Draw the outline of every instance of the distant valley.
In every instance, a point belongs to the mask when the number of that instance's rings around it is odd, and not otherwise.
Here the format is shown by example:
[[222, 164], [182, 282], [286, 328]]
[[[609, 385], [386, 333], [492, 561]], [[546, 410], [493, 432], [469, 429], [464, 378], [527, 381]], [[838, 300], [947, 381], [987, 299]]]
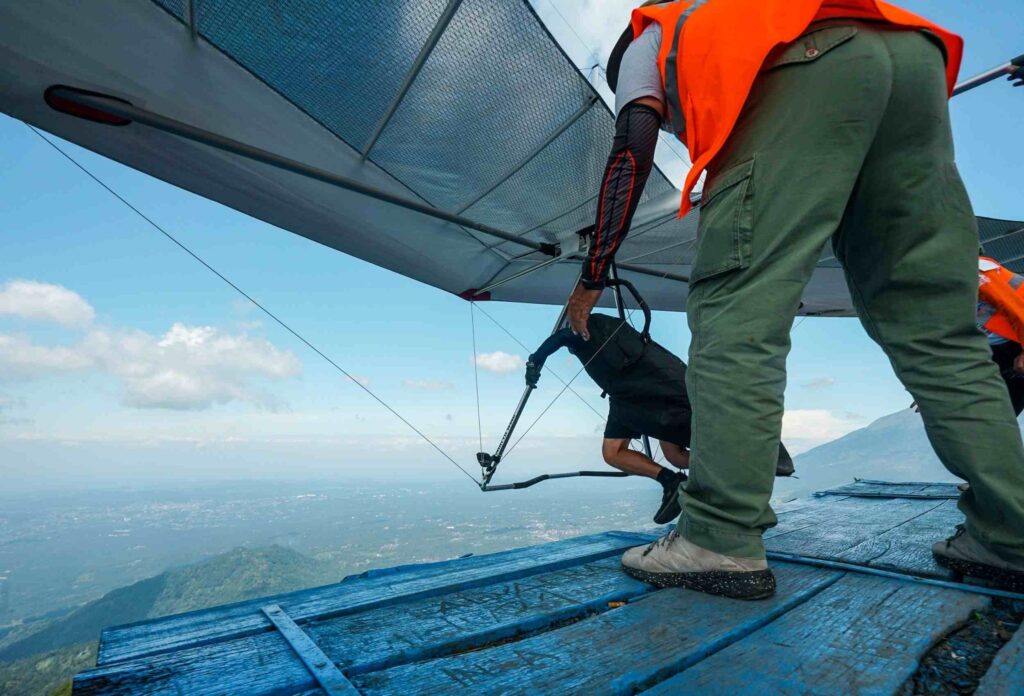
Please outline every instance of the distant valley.
[[[338, 581], [346, 575], [374, 568], [488, 552], [610, 529], [634, 529], [647, 526], [659, 492], [649, 481], [572, 480], [512, 493], [481, 495], [463, 484], [351, 486], [335, 482], [300, 482], [284, 485], [233, 483], [196, 490], [91, 492], [54, 498], [9, 500], [0, 514], [0, 694], [48, 694], [65, 686], [71, 675], [94, 664], [97, 638], [103, 627]], [[930, 449], [919, 415], [908, 408], [796, 457], [797, 478], [777, 480], [774, 499], [780, 502], [860, 479], [953, 481]]]

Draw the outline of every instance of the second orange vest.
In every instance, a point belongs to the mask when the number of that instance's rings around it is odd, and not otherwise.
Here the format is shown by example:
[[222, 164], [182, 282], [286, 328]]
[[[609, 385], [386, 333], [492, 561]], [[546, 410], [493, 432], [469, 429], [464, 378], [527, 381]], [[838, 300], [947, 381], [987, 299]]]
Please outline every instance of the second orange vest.
[[979, 322], [985, 330], [1012, 341], [1021, 342], [1022, 337], [1018, 329], [1024, 322], [1024, 277], [1008, 269], [989, 257], [979, 257], [979, 268], [980, 300], [985, 303], [986, 309], [979, 308]]
[[[726, 142], [734, 127], [762, 65], [773, 49], [796, 40], [815, 19], [825, 0], [678, 0], [633, 10], [631, 24], [636, 38], [650, 22], [659, 22], [662, 30], [662, 44], [659, 62], [675, 130], [687, 146], [693, 166], [685, 181], [680, 216], [691, 209], [690, 194], [701, 174]], [[961, 38], [916, 15], [879, 0], [873, 0], [880, 18], [895, 25], [929, 30], [941, 39], [946, 48], [948, 88], [952, 94], [962, 58], [963, 42]]]

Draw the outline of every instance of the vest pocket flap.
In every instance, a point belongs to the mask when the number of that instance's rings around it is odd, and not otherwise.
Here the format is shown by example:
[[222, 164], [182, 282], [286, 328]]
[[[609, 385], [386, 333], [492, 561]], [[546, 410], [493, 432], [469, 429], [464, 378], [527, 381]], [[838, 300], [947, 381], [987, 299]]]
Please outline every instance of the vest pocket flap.
[[753, 220], [753, 176], [755, 159], [734, 166], [714, 177], [710, 185], [706, 187], [700, 210], [699, 228], [696, 254], [690, 274], [691, 287], [699, 281], [750, 266]]
[[826, 27], [809, 32], [789, 44], [779, 47], [769, 56], [764, 65], [764, 70], [770, 70], [781, 66], [798, 63], [804, 63], [816, 60], [832, 49], [853, 38], [858, 31], [855, 26], [847, 25]]

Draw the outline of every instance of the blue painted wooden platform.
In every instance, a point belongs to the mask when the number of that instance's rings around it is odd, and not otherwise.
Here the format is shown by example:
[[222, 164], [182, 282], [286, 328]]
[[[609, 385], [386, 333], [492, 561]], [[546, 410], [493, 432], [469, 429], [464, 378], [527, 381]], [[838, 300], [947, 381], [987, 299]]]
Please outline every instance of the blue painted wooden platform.
[[[659, 531], [611, 532], [488, 555], [368, 572], [333, 585], [109, 629], [102, 635], [97, 667], [75, 677], [74, 694], [404, 694], [581, 693], [586, 694], [895, 693], [914, 672], [928, 648], [992, 602], [990, 596], [957, 582], [931, 560], [930, 543], [945, 537], [962, 518], [955, 506], [955, 487], [944, 484], [894, 484], [866, 480], [781, 507], [780, 524], [766, 535], [780, 589], [774, 599], [751, 603], [726, 600], [679, 589], [657, 590], [620, 572], [619, 557], [626, 548], [655, 539]], [[1017, 694], [1024, 692], [1024, 628], [996, 656], [978, 693]]]

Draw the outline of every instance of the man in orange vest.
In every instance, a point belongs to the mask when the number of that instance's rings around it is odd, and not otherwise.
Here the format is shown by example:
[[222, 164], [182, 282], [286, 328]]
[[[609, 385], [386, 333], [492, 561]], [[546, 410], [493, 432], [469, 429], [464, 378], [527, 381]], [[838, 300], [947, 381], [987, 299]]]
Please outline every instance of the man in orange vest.
[[646, 5], [634, 11], [617, 79], [617, 132], [602, 184], [593, 242], [568, 310], [571, 326], [586, 339], [586, 318], [599, 297], [610, 260], [624, 238], [651, 165], [656, 129], [662, 117], [688, 148], [693, 165], [684, 188], [681, 213], [690, 210], [690, 192], [705, 169], [698, 242], [691, 269], [688, 320], [692, 335], [687, 387], [693, 406], [691, 476], [680, 492], [682, 511], [677, 531], [648, 546], [628, 551], [621, 560], [627, 573], [662, 586], [676, 585], [731, 597], [754, 599], [773, 595], [776, 581], [766, 562], [762, 533], [778, 521], [769, 504], [780, 437], [790, 329], [805, 287], [827, 243], [843, 265], [856, 309], [869, 335], [884, 348], [900, 379], [916, 398], [933, 448], [947, 468], [971, 484], [959, 500], [967, 526], [932, 550], [940, 564], [1024, 591], [1024, 446], [1004, 388], [976, 324], [978, 238], [974, 214], [955, 165], [947, 101], [959, 70], [963, 40], [933, 23], [879, 0], [681, 0]]
[[1024, 327], [1024, 277], [1007, 269], [991, 258], [982, 255], [979, 259], [978, 277], [979, 285], [979, 297], [977, 309], [977, 325], [986, 333], [992, 354], [992, 359], [999, 369], [1007, 388], [1015, 414], [1019, 416], [1024, 409]]

